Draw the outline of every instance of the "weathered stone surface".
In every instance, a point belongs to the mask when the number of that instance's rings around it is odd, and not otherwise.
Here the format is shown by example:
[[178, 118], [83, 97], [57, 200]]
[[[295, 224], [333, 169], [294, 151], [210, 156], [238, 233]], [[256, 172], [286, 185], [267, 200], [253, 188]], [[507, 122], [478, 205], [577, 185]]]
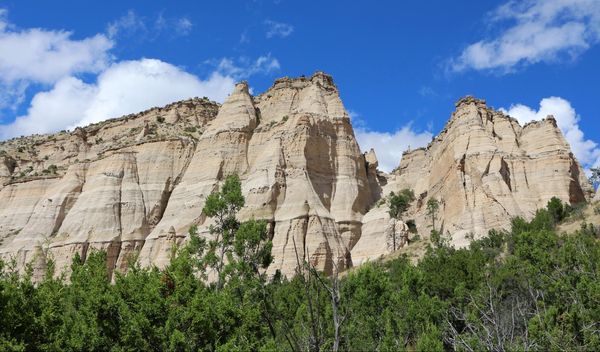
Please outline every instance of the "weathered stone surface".
[[375, 151], [361, 153], [337, 89], [329, 75], [317, 73], [311, 77], [278, 79], [270, 89], [256, 97], [250, 95], [246, 82], [239, 83], [223, 106], [197, 98], [53, 135], [31, 136], [0, 143], [0, 258], [14, 258], [21, 269], [31, 262], [38, 279], [43, 272], [46, 258], [53, 257], [59, 270], [66, 270], [76, 253], [84, 259], [92, 249], [107, 250], [109, 270], [125, 270], [133, 257], [145, 265], [165, 266], [170, 260], [173, 246], [185, 242], [190, 225], [197, 225], [201, 235], [209, 237], [210, 220], [201, 213], [206, 198], [229, 174], [239, 174], [247, 203], [240, 213], [240, 219], [266, 219], [272, 236], [274, 261], [268, 273], [294, 274], [298, 259], [307, 259], [320, 270], [330, 271], [356, 265], [393, 251], [411, 239], [405, 221], [391, 219], [381, 198], [391, 192], [410, 187], [418, 198], [404, 219], [415, 219], [420, 237], [426, 237], [430, 230], [430, 219], [426, 217], [426, 203], [432, 196], [441, 201], [435, 227], [451, 234], [454, 244], [466, 245], [468, 233], [479, 237], [492, 228], [505, 228], [512, 216], [530, 217], [554, 195], [572, 203], [591, 199], [593, 191], [552, 118], [520, 127], [516, 120], [486, 107], [484, 102], [473, 98], [462, 99], [443, 132], [428, 147], [406, 153], [398, 170], [390, 175], [378, 171]]
[[368, 261], [377, 259], [384, 255], [389, 254], [405, 246], [410, 238], [409, 228], [404, 221], [390, 218], [387, 207], [380, 205], [368, 212], [363, 219], [363, 224], [361, 238], [351, 250], [353, 265], [358, 266]]
[[[540, 121], [521, 126], [515, 119], [487, 107], [484, 101], [469, 97], [460, 100], [454, 113], [444, 129], [427, 147], [405, 153], [398, 169], [392, 174], [387, 176], [387, 184], [382, 191], [384, 195], [406, 188], [412, 189], [418, 199], [404, 218], [415, 219], [420, 236], [427, 236], [431, 229], [431, 219], [426, 216], [426, 203], [432, 196], [440, 202], [435, 229], [450, 234], [452, 243], [459, 246], [467, 245], [471, 236], [478, 239], [493, 228], [500, 229], [508, 228], [511, 218], [519, 216], [529, 219], [554, 196], [572, 204], [590, 200], [593, 195], [593, 190], [552, 116]], [[380, 222], [381, 209], [375, 208], [364, 217], [363, 235], [352, 252], [353, 261], [356, 263], [386, 253], [363, 249], [370, 246], [361, 242], [384, 242], [386, 237]]]
[[[298, 255], [310, 261], [320, 270], [331, 271], [336, 266], [341, 269], [351, 265], [350, 250], [360, 237], [363, 216], [374, 199], [371, 189], [378, 184], [371, 179], [376, 173], [376, 165], [369, 168], [357, 145], [349, 119], [330, 76], [316, 72], [311, 78], [280, 79], [266, 92], [256, 97], [251, 96], [245, 83], [240, 83], [221, 107], [204, 100], [192, 100], [83, 128], [70, 133], [13, 140], [2, 144], [6, 151], [0, 172], [6, 183], [0, 190], [0, 198], [6, 205], [0, 213], [0, 252], [4, 258], [15, 256], [21, 265], [41, 256], [53, 256], [59, 268], [66, 268], [76, 253], [84, 258], [91, 249], [107, 249], [110, 270], [123, 270], [132, 256], [139, 253], [139, 260], [144, 265], [164, 266], [169, 261], [173, 245], [184, 241], [190, 226], [197, 223], [201, 234], [208, 236], [210, 221], [201, 213], [206, 196], [216, 189], [228, 174], [238, 173], [247, 202], [240, 214], [241, 219], [255, 218], [268, 220], [272, 234], [274, 261], [269, 272], [279, 269], [286, 275], [294, 272]], [[48, 165], [57, 165], [56, 170], [40, 176]], [[32, 170], [20, 177], [20, 172], [30, 166]], [[9, 157], [18, 159], [15, 167]]]

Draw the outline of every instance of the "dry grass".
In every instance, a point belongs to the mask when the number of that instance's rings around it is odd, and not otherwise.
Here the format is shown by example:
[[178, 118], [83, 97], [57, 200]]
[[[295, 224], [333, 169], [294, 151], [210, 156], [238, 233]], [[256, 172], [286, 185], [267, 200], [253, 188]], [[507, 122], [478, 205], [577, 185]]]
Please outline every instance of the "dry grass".
[[[406, 255], [413, 265], [417, 264], [420, 259], [423, 258], [427, 250], [427, 248], [430, 244], [429, 238], [424, 239], [422, 238], [415, 241], [410, 242], [408, 246], [404, 246], [396, 251], [382, 256], [376, 259], [372, 260], [372, 262], [377, 263], [384, 263], [401, 257], [404, 255]], [[347, 269], [347, 270], [340, 272], [340, 278], [350, 273], [361, 266], [356, 266]]]
[[572, 233], [580, 229], [582, 224], [585, 223], [592, 224], [596, 226], [600, 226], [600, 213], [596, 213], [595, 209], [598, 208], [600, 212], [600, 202], [594, 202], [596, 203], [588, 204], [583, 210], [582, 208], [581, 216], [576, 217], [567, 219], [557, 227], [557, 232], [562, 233]]

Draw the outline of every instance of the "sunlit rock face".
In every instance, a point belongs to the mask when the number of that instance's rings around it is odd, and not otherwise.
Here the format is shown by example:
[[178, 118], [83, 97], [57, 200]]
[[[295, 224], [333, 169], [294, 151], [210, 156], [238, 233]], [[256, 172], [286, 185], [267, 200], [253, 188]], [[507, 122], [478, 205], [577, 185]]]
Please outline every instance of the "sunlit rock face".
[[[383, 194], [407, 188], [413, 190], [417, 199], [405, 218], [415, 220], [421, 236], [428, 236], [432, 227], [431, 217], [427, 215], [427, 201], [433, 197], [440, 203], [436, 216], [436, 230], [448, 235], [453, 245], [464, 246], [472, 239], [486, 235], [490, 229], [508, 229], [512, 218], [518, 216], [530, 219], [537, 209], [544, 207], [551, 198], [555, 196], [568, 203], [574, 204], [590, 200], [594, 191], [552, 116], [540, 121], [520, 126], [517, 120], [487, 107], [484, 101], [469, 96], [457, 102], [456, 109], [443, 131], [425, 148], [405, 152], [399, 167], [388, 178]], [[378, 223], [386, 223], [385, 212], [374, 208], [363, 219], [364, 224], [361, 239], [352, 250], [353, 262], [357, 264], [388, 252], [375, 250], [374, 243], [385, 241], [385, 232]]]
[[[514, 215], [529, 218], [554, 195], [571, 203], [592, 199], [593, 191], [552, 118], [521, 127], [514, 119], [486, 107], [483, 101], [472, 98], [462, 98], [443, 132], [426, 148], [406, 152], [399, 167], [393, 174], [380, 173], [375, 150], [361, 154], [348, 116], [331, 77], [319, 72], [310, 77], [278, 79], [268, 91], [252, 97], [246, 83], [239, 83], [223, 105], [196, 98], [52, 135], [33, 135], [0, 143], [0, 256], [4, 261], [13, 260], [21, 271], [31, 262], [36, 279], [44, 275], [46, 259], [53, 259], [59, 272], [66, 271], [75, 255], [85, 259], [91, 250], [106, 250], [108, 271], [124, 271], [134, 259], [143, 265], [163, 267], [170, 261], [173, 247], [186, 241], [189, 227], [196, 224], [202, 236], [211, 237], [208, 230], [212, 220], [201, 213], [207, 195], [218, 189], [228, 175], [239, 174], [246, 203], [239, 215], [240, 219], [266, 219], [273, 244], [274, 262], [267, 271], [293, 275], [299, 261], [307, 260], [315, 267], [328, 273], [365, 262], [410, 243], [407, 220], [415, 219], [419, 236], [427, 237], [431, 229], [425, 206], [430, 198], [438, 199], [440, 206], [436, 216], [436, 229], [450, 234], [454, 244], [462, 245], [494, 228], [506, 228]], [[382, 197], [405, 188], [413, 189], [417, 199], [402, 220], [390, 219]]]
[[172, 246], [185, 240], [190, 225], [197, 224], [202, 235], [210, 236], [207, 229], [212, 221], [201, 214], [206, 196], [218, 188], [226, 176], [234, 173], [240, 176], [247, 204], [240, 213], [240, 219], [264, 219], [269, 222], [275, 260], [268, 271], [280, 270], [285, 274], [293, 274], [298, 260], [308, 260], [319, 269], [330, 273], [334, 267], [343, 269], [351, 265], [350, 249], [360, 238], [363, 217], [374, 200], [372, 190], [377, 185], [368, 178], [373, 175], [359, 149], [347, 114], [331, 77], [321, 72], [307, 78], [279, 78], [267, 92], [255, 97], [251, 96], [246, 83], [238, 84], [222, 107], [203, 99], [189, 100], [79, 129], [50, 136], [34, 136], [2, 143], [3, 160], [0, 176], [4, 184], [0, 190], [0, 233], [2, 258], [14, 257], [21, 268], [41, 256], [54, 258], [58, 268], [65, 269], [77, 253], [83, 258], [93, 249], [107, 250], [109, 270], [124, 270], [132, 258], [138, 258], [141, 264], [163, 267], [170, 259]]

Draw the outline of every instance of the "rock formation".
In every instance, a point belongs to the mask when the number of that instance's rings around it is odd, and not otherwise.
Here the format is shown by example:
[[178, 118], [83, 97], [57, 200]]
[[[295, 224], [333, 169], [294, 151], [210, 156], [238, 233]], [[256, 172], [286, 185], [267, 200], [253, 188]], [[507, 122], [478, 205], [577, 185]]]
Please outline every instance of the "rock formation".
[[[456, 110], [442, 132], [427, 147], [404, 153], [399, 167], [390, 175], [386, 175], [387, 183], [384, 187], [383, 195], [406, 188], [413, 190], [417, 198], [412, 208], [403, 218], [415, 220], [420, 236], [427, 236], [433, 223], [427, 215], [426, 204], [429, 199], [434, 198], [439, 202], [439, 209], [436, 215], [436, 230], [451, 236], [451, 242], [458, 246], [466, 246], [471, 238], [478, 238], [486, 234], [491, 229], [507, 229], [512, 217], [519, 216], [529, 219], [554, 196], [571, 204], [590, 201], [594, 191], [552, 116], [540, 121], [521, 126], [515, 119], [487, 107], [485, 101], [469, 97], [457, 101]], [[383, 226], [389, 219], [384, 204], [368, 212], [365, 216], [361, 239], [351, 251], [354, 264], [386, 254], [390, 250], [383, 250], [380, 244], [388, 237]]]
[[360, 153], [349, 119], [330, 76], [318, 73], [309, 78], [280, 79], [266, 92], [256, 97], [250, 96], [246, 82], [239, 83], [222, 107], [206, 100], [194, 99], [55, 135], [26, 137], [3, 143], [2, 185], [0, 197], [3, 207], [0, 213], [0, 251], [4, 260], [14, 256], [20, 268], [41, 255], [54, 257], [58, 268], [66, 268], [76, 253], [85, 258], [90, 249], [105, 249], [108, 253], [109, 269], [123, 270], [132, 256], [137, 255], [142, 264], [163, 266], [168, 262], [173, 244], [183, 242], [191, 224], [197, 224], [201, 234], [209, 236], [207, 229], [211, 221], [201, 214], [206, 196], [216, 189], [227, 175], [237, 173], [241, 178], [246, 204], [240, 215], [242, 219], [266, 219], [270, 225], [275, 260], [270, 270], [280, 269], [287, 274], [293, 273], [296, 266], [296, 251], [319, 269], [330, 272], [335, 265], [342, 270], [352, 264], [349, 250], [360, 237], [363, 216], [374, 201], [364, 155]]
[[309, 78], [279, 78], [269, 90], [253, 98], [246, 83], [239, 83], [223, 105], [197, 98], [52, 135], [34, 135], [0, 143], [0, 257], [5, 260], [15, 259], [18, 269], [31, 262], [38, 278], [48, 257], [54, 258], [58, 269], [66, 270], [76, 253], [84, 259], [91, 249], [107, 250], [109, 270], [125, 270], [133, 257], [145, 265], [164, 266], [170, 259], [172, 247], [185, 241], [189, 227], [195, 224], [205, 237], [212, 220], [202, 215], [205, 198], [230, 174], [239, 174], [247, 204], [240, 213], [240, 219], [265, 219], [269, 224], [275, 261], [268, 270], [294, 274], [297, 254], [325, 272], [358, 264], [394, 250], [389, 242], [401, 247], [410, 237], [405, 221], [390, 219], [382, 197], [393, 191], [410, 187], [418, 198], [405, 218], [414, 218], [421, 237], [429, 233], [425, 204], [432, 196], [441, 202], [438, 217], [439, 231], [452, 233], [454, 244], [465, 245], [468, 233], [480, 236], [492, 228], [506, 227], [511, 216], [529, 217], [553, 195], [572, 203], [590, 199], [593, 191], [552, 118], [521, 127], [514, 119], [487, 108], [482, 100], [463, 98], [443, 132], [426, 148], [405, 153], [399, 168], [390, 175], [378, 171], [376, 152], [361, 153], [332, 77], [319, 72]]

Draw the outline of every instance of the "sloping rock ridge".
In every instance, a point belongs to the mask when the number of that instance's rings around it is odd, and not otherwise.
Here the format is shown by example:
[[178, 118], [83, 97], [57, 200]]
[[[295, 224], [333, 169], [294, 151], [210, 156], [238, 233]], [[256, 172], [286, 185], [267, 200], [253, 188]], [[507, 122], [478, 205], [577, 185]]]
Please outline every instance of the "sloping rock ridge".
[[[555, 196], [568, 203], [573, 204], [588, 201], [594, 196], [594, 190], [571, 151], [554, 118], [550, 116], [543, 120], [520, 126], [517, 120], [486, 106], [484, 101], [469, 96], [457, 101], [456, 110], [442, 132], [425, 148], [405, 152], [399, 167], [390, 175], [386, 175], [387, 184], [383, 188], [384, 195], [407, 188], [413, 190], [417, 199], [404, 218], [414, 219], [420, 236], [428, 236], [435, 220], [435, 229], [448, 236], [453, 244], [460, 247], [468, 244], [471, 239], [486, 235], [490, 229], [508, 229], [512, 218], [518, 216], [531, 219], [537, 209], [545, 207], [548, 201]], [[360, 240], [352, 250], [352, 257], [355, 265], [389, 252], [384, 225], [390, 221], [385, 205], [369, 210], [363, 219], [363, 230]], [[437, 200], [439, 207], [433, 220], [427, 210], [427, 204], [430, 198]]]
[[522, 127], [516, 121], [486, 107], [482, 101], [471, 98], [462, 99], [446, 128], [427, 148], [406, 153], [398, 170], [390, 175], [378, 171], [375, 152], [361, 154], [347, 113], [331, 77], [319, 72], [310, 77], [277, 79], [272, 87], [261, 95], [251, 97], [246, 82], [239, 83], [222, 107], [206, 99], [195, 98], [58, 134], [24, 137], [0, 143], [0, 258], [13, 262], [21, 271], [30, 263], [37, 278], [44, 273], [46, 260], [52, 257], [59, 271], [66, 270], [76, 253], [83, 258], [93, 249], [107, 250], [109, 270], [124, 270], [136, 257], [142, 265], [166, 266], [174, 245], [185, 241], [189, 227], [196, 224], [205, 237], [212, 220], [202, 215], [205, 197], [218, 188], [227, 175], [239, 174], [247, 204], [240, 213], [240, 219], [266, 219], [272, 239], [274, 262], [268, 270], [294, 274], [298, 259], [305, 259], [324, 272], [340, 270], [390, 252], [389, 235], [401, 231], [404, 245], [408, 229], [402, 221], [391, 220], [380, 199], [391, 191], [412, 188], [418, 199], [407, 215], [415, 219], [420, 236], [429, 232], [425, 203], [433, 196], [441, 202], [437, 222], [459, 244], [466, 242], [467, 234], [484, 235], [489, 229], [506, 227], [511, 216], [529, 217], [553, 195], [573, 203], [591, 199], [593, 191], [552, 118]]

